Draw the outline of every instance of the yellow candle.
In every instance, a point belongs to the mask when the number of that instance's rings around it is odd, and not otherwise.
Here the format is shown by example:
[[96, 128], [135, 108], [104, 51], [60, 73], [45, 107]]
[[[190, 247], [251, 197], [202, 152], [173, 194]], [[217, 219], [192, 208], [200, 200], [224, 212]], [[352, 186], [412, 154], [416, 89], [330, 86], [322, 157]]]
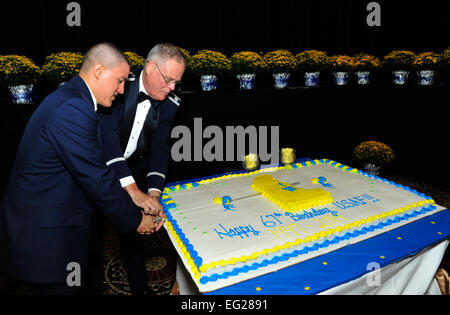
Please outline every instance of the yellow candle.
[[258, 159], [257, 154], [248, 154], [250, 155], [246, 155], [244, 159], [244, 166], [246, 170], [252, 170], [257, 168], [258, 166]]
[[281, 151], [281, 162], [284, 164], [290, 164], [294, 163], [295, 159], [295, 150], [292, 148], [282, 148]]

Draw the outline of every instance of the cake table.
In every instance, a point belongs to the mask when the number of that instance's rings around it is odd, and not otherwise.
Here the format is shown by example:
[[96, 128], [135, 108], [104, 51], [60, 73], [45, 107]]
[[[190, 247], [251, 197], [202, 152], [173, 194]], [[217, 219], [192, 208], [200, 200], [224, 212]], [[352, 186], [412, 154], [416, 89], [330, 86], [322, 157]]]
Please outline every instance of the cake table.
[[[174, 218], [166, 206], [175, 206], [175, 202], [163, 192], [163, 204], [168, 215], [169, 222], [165, 224], [168, 234], [184, 265], [191, 274], [185, 273], [186, 280], [192, 284], [196, 282], [189, 294], [198, 292], [196, 285], [204, 294], [238, 295], [279, 294], [338, 294], [347, 293], [362, 294], [366, 293], [395, 294], [406, 293], [421, 294], [431, 290], [430, 285], [447, 246], [450, 233], [450, 211], [435, 204], [431, 198], [408, 188], [379, 178], [373, 179], [382, 182], [375, 184], [369, 179], [373, 191], [374, 186], [378, 193], [385, 191], [380, 199], [395, 199], [399, 197], [412, 198], [413, 203], [376, 216], [366, 216], [342, 227], [343, 232], [337, 228], [323, 231], [312, 235], [314, 242], [307, 242], [305, 246], [302, 241], [295, 243], [303, 246], [301, 250], [292, 250], [286, 247], [291, 245], [278, 246], [274, 254], [266, 250], [259, 259], [255, 256], [230, 256], [233, 270], [222, 260], [205, 263], [203, 254], [210, 244], [201, 244], [202, 237], [196, 240], [193, 232], [185, 236], [182, 228], [192, 227], [185, 223], [180, 229], [176, 219], [182, 220], [180, 216]], [[305, 171], [296, 169], [296, 174], [306, 174], [312, 171], [327, 174], [328, 179], [334, 179], [330, 185], [323, 177], [314, 178], [312, 182], [329, 188], [333, 195], [341, 198], [332, 185], [336, 183], [338, 176], [344, 180], [340, 185], [348, 186], [359, 179], [355, 174], [357, 170], [329, 160], [311, 160], [304, 158], [295, 161], [300, 168], [305, 166]], [[323, 199], [330, 206], [320, 208], [320, 203], [314, 204], [314, 208], [308, 206], [308, 211], [303, 209], [302, 219], [318, 216], [321, 220], [313, 219], [322, 223], [330, 216], [332, 206], [339, 210], [354, 202], [353, 207], [359, 207], [355, 215], [365, 210], [363, 204], [371, 204], [379, 201], [367, 193], [344, 201]], [[249, 225], [229, 232], [214, 229], [218, 237], [223, 238], [238, 236], [242, 239], [251, 235], [259, 236], [258, 230]], [[241, 198], [222, 196], [213, 200], [224, 207], [225, 212], [235, 211], [235, 203], [240, 211], [243, 205], [238, 202]], [[167, 187], [177, 190], [186, 183], [205, 183], [205, 179], [218, 177], [217, 176], [168, 184]], [[180, 207], [188, 204], [194, 195], [182, 192], [176, 200]], [[217, 217], [217, 208], [210, 207], [201, 207], [202, 215], [210, 217]], [[284, 191], [302, 190], [281, 179], [279, 183]], [[290, 265], [277, 266], [271, 271], [266, 268], [274, 260], [277, 265], [287, 260], [291, 261]], [[285, 215], [293, 219], [300, 220], [299, 212], [290, 212], [286, 211]], [[317, 186], [305, 184], [305, 178], [297, 176], [289, 179], [299, 179], [305, 189]], [[246, 177], [244, 186], [248, 186], [249, 176], [240, 172], [226, 174]], [[282, 225], [284, 218], [280, 213], [271, 217]], [[211, 186], [205, 185], [200, 193], [211, 195]], [[309, 256], [303, 255], [306, 259], [296, 262], [295, 257], [304, 253], [305, 249]], [[399, 187], [392, 190], [400, 196], [390, 196], [390, 184]], [[263, 180], [271, 185], [274, 179], [264, 175]], [[287, 173], [283, 168], [279, 173], [273, 173], [277, 178]], [[197, 202], [191, 215], [202, 205]], [[217, 279], [222, 282], [218, 288], [214, 286]], [[285, 234], [297, 232], [279, 229]], [[201, 258], [190, 242], [194, 243], [195, 249], [200, 249]], [[283, 256], [279, 249], [288, 249]], [[227, 283], [225, 278], [238, 279]], [[245, 274], [249, 271], [253, 272], [252, 278]], [[330, 165], [339, 168], [339, 172], [335, 171]], [[176, 280], [182, 280], [178, 271]], [[341, 175], [342, 169], [350, 174]], [[208, 287], [209, 280], [213, 282], [212, 287]], [[383, 232], [373, 233], [374, 228]], [[237, 191], [230, 190], [234, 197]], [[216, 267], [218, 271], [208, 272]], [[339, 212], [345, 215], [351, 212]], [[279, 236], [271, 231], [278, 239]], [[346, 232], [347, 238], [342, 235]], [[314, 168], [308, 167], [315, 164]]]

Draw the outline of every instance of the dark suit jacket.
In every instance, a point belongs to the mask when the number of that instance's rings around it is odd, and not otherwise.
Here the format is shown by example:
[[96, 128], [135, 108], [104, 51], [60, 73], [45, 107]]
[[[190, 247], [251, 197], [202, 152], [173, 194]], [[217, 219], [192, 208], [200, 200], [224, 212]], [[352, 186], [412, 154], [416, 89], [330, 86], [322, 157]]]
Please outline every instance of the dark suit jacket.
[[133, 203], [106, 165], [106, 161], [102, 150], [102, 133], [91, 95], [85, 82], [78, 75], [47, 97], [38, 107], [28, 122], [18, 149], [7, 190], [0, 209], [0, 262], [16, 276], [26, 281], [47, 283], [52, 282], [65, 282], [68, 274], [67, 265], [71, 262], [76, 262], [83, 266], [87, 259], [89, 239], [89, 229], [94, 207], [100, 209], [113, 226], [124, 234], [137, 229], [142, 217], [140, 211]]
[[171, 131], [172, 124], [179, 105], [180, 99], [173, 94], [160, 103], [155, 113], [154, 101], [150, 101], [152, 105], [147, 115], [137, 143], [137, 147], [135, 151], [126, 161], [123, 157], [130, 135], [135, 117], [138, 103], [140, 73], [136, 75], [136, 80], [130, 83], [125, 91], [124, 98], [118, 102], [111, 109], [103, 109], [98, 111], [99, 118], [102, 124], [104, 149], [107, 161], [113, 161], [109, 165], [114, 171], [119, 179], [132, 175], [135, 179], [139, 187], [146, 192], [147, 189], [152, 188], [163, 190], [167, 169], [170, 150], [168, 143]]

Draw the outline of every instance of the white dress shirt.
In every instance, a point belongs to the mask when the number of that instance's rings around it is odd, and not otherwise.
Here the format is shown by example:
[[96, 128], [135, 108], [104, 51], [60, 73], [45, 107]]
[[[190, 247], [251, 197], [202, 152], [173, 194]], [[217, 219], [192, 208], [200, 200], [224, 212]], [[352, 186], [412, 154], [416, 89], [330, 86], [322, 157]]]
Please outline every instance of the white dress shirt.
[[[124, 158], [127, 159], [133, 154], [137, 147], [137, 143], [138, 139], [143, 127], [146, 117], [151, 106], [151, 102], [149, 100], [145, 100], [137, 105], [136, 113], [132, 128], [130, 135], [124, 154]], [[141, 72], [139, 80], [139, 92], [147, 93], [143, 85], [142, 76]]]
[[94, 105], [94, 110], [97, 111], [97, 102], [95, 97], [87, 83], [85, 82], [86, 85], [89, 91], [93, 101]]
[[[124, 159], [128, 159], [135, 151], [137, 147], [137, 143], [145, 121], [148, 113], [151, 107], [151, 103], [149, 99], [137, 104], [136, 113], [132, 128], [124, 154]], [[135, 182], [133, 176], [129, 176], [120, 179], [121, 186], [125, 187]], [[143, 72], [141, 72], [139, 79], [139, 92], [144, 92], [142, 93], [148, 94], [145, 89], [143, 83]], [[155, 190], [161, 192], [159, 189], [151, 188], [147, 191]]]

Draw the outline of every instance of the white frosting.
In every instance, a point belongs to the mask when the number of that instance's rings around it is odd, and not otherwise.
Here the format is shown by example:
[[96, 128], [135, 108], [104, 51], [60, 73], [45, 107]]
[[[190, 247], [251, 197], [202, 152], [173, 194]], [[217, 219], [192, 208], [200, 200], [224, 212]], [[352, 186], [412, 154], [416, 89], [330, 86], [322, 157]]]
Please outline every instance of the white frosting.
[[[325, 241], [330, 241], [349, 232], [385, 222], [387, 218], [374, 219], [373, 217], [392, 210], [403, 209], [393, 216], [401, 216], [432, 204], [431, 198], [425, 198], [416, 192], [397, 187], [387, 181], [371, 178], [356, 172], [349, 172], [327, 164], [322, 163], [293, 169], [279, 168], [269, 173], [276, 179], [304, 189], [321, 188], [331, 193], [334, 203], [291, 213], [285, 212], [272, 202], [256, 192], [251, 187], [253, 180], [264, 172], [215, 180], [186, 189], [168, 192], [168, 196], [177, 204], [176, 208], [170, 210], [171, 221], [179, 227], [187, 240], [201, 259], [202, 264], [198, 266], [202, 277], [228, 272], [276, 257]], [[197, 269], [197, 281], [200, 291], [209, 291], [285, 267], [363, 239], [411, 222], [405, 219], [382, 229], [377, 229], [360, 236], [299, 255], [277, 263], [257, 268], [215, 281], [199, 282]], [[176, 246], [179, 253], [191, 273], [195, 279], [195, 268], [190, 268], [186, 252]], [[232, 200], [224, 205], [216, 203], [218, 197], [229, 196]], [[323, 185], [312, 179], [325, 176], [327, 185]], [[311, 240], [305, 238], [323, 232], [319, 239]], [[410, 209], [404, 207], [419, 202], [423, 203]], [[367, 222], [352, 223], [369, 218], [373, 218]], [[176, 244], [174, 234], [169, 233], [170, 237]], [[336, 227], [343, 227], [343, 231], [336, 231]], [[333, 234], [325, 233], [334, 230]]]

